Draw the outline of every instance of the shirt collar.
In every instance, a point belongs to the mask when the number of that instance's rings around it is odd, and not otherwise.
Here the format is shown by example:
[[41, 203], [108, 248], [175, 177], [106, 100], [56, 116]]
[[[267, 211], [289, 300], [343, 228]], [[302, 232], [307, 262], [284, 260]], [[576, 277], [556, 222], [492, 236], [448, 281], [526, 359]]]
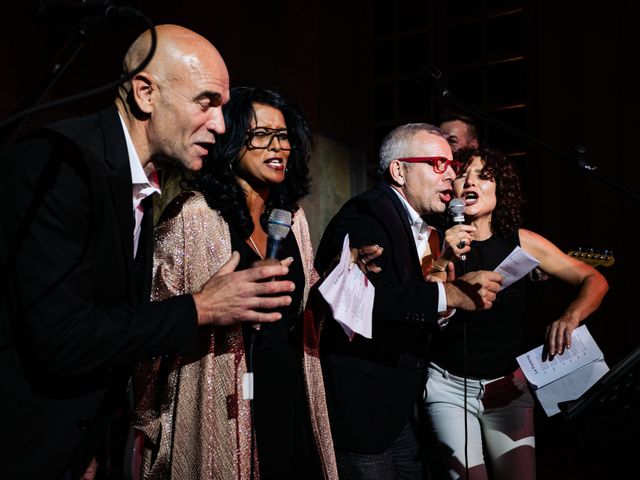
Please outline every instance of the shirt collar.
[[146, 174], [142, 166], [127, 127], [119, 111], [118, 114], [123, 128], [126, 144], [132, 181], [132, 186], [140, 186], [140, 189], [144, 189], [146, 194], [145, 196], [155, 193], [161, 194], [159, 186], [158, 178], [156, 170], [154, 169], [150, 171], [149, 175]]
[[424, 234], [429, 231], [429, 227], [427, 224], [418, 213], [408, 202], [395, 188], [391, 187], [392, 191], [397, 195], [406, 211], [409, 222], [412, 228], [416, 230], [416, 232]]

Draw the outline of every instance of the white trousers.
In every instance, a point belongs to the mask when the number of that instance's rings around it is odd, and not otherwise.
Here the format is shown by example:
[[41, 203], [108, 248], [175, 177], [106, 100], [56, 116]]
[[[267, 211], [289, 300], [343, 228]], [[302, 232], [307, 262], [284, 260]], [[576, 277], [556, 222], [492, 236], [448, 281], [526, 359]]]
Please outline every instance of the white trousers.
[[[468, 464], [470, 480], [481, 480], [488, 479], [485, 457], [489, 460], [494, 480], [535, 480], [535, 442], [533, 420], [534, 401], [528, 389], [524, 375], [519, 368], [512, 374], [492, 380], [467, 379], [467, 394]], [[426, 387], [426, 408], [438, 445], [438, 449], [452, 479], [465, 478], [464, 382], [464, 378], [452, 375], [431, 362]], [[483, 438], [487, 451], [483, 453]]]

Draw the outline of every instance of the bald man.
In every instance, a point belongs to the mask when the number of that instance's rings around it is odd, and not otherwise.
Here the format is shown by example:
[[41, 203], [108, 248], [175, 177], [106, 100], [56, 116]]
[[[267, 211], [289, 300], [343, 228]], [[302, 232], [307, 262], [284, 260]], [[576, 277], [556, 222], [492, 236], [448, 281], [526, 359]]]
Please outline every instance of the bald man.
[[[151, 256], [151, 196], [159, 191], [155, 169], [172, 164], [193, 172], [200, 169], [210, 147], [225, 128], [221, 108], [229, 96], [229, 75], [221, 55], [206, 39], [187, 29], [168, 25], [157, 27], [158, 46], [150, 65], [119, 89], [114, 106], [91, 116], [52, 124], [6, 150], [0, 159], [3, 174], [0, 180], [0, 252], [3, 283], [0, 298], [0, 452], [5, 479], [78, 479], [101, 444], [118, 402], [124, 396], [131, 367], [139, 361], [164, 354], [188, 355], [195, 347], [199, 326], [277, 320], [281, 314], [264, 312], [288, 304], [293, 283], [281, 281], [263, 283], [259, 281], [286, 274], [286, 267], [270, 266], [234, 272], [238, 254], [195, 294], [175, 297], [161, 302], [150, 302]], [[124, 61], [125, 70], [132, 70], [145, 56], [151, 42], [147, 31], [129, 48]]]

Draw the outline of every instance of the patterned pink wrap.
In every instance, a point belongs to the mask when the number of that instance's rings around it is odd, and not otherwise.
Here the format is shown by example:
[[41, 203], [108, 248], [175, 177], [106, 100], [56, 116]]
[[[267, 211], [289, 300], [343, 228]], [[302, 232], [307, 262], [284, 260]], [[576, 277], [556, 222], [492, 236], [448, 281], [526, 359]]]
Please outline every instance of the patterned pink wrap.
[[[250, 479], [251, 427], [249, 401], [242, 399], [242, 376], [246, 371], [245, 354], [241, 326], [203, 328], [197, 354], [193, 357], [161, 357], [140, 365], [133, 376], [137, 405], [134, 416], [134, 427], [144, 433], [145, 445], [142, 473], [143, 478], [164, 479]], [[210, 209], [201, 193], [191, 192], [178, 196], [167, 208], [169, 215], [155, 229], [154, 270], [152, 298], [156, 300], [196, 291], [231, 258], [231, 242], [228, 226], [218, 212]], [[318, 352], [320, 325], [315, 322], [313, 314], [308, 308], [304, 315], [304, 371], [312, 428], [326, 479], [338, 479], [326, 405], [324, 387]], [[307, 302], [310, 287], [319, 279], [313, 267], [313, 254], [306, 218], [301, 208], [295, 215], [292, 228], [302, 257], [305, 277], [303, 305]]]

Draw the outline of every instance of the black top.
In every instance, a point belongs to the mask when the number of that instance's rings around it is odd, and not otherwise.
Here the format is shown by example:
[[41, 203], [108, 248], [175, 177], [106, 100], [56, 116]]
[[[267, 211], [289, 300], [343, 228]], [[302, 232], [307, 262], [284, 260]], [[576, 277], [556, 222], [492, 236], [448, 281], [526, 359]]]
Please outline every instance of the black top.
[[[526, 282], [524, 278], [499, 292], [491, 309], [479, 312], [470, 312], [458, 310], [449, 323], [441, 332], [433, 337], [429, 356], [431, 361], [455, 375], [464, 376], [464, 357], [463, 322], [467, 322], [467, 377], [486, 379], [501, 377], [517, 369], [516, 356], [520, 355], [524, 347], [524, 332], [526, 289]], [[465, 268], [467, 272], [479, 270], [494, 270], [513, 249], [520, 244], [518, 234], [514, 233], [510, 238], [504, 238], [494, 235], [485, 241], [474, 241], [467, 256]], [[456, 276], [461, 274], [461, 265], [456, 262]]]
[[[308, 406], [305, 398], [304, 373], [302, 369], [302, 317], [300, 309], [303, 297], [305, 281], [301, 255], [294, 235], [291, 231], [284, 241], [277, 257], [281, 259], [293, 257], [293, 262], [285, 279], [294, 282], [296, 289], [291, 293], [292, 303], [281, 311], [282, 319], [276, 322], [262, 324], [260, 330], [256, 332], [250, 324], [243, 327], [248, 363], [251, 355], [249, 344], [254, 334], [253, 360], [254, 384], [253, 419], [256, 436], [260, 473], [262, 479], [322, 479], [322, 471], [320, 460], [314, 445]], [[232, 249], [238, 251], [241, 257], [238, 269], [247, 268], [260, 258], [240, 235], [231, 230]]]
[[[292, 281], [296, 286], [295, 290], [290, 294], [292, 301], [290, 305], [281, 311], [282, 319], [276, 322], [262, 324], [254, 345], [254, 349], [268, 348], [288, 342], [293, 342], [295, 338], [294, 332], [300, 327], [298, 318], [303, 295], [305, 280], [301, 257], [294, 234], [290, 232], [282, 243], [278, 258], [282, 259], [293, 257], [293, 262], [289, 268], [289, 274], [281, 279]], [[257, 254], [238, 233], [230, 229], [232, 249], [239, 252], [241, 257], [237, 270], [247, 269], [254, 262], [260, 260]], [[244, 338], [250, 338], [246, 334]]]

